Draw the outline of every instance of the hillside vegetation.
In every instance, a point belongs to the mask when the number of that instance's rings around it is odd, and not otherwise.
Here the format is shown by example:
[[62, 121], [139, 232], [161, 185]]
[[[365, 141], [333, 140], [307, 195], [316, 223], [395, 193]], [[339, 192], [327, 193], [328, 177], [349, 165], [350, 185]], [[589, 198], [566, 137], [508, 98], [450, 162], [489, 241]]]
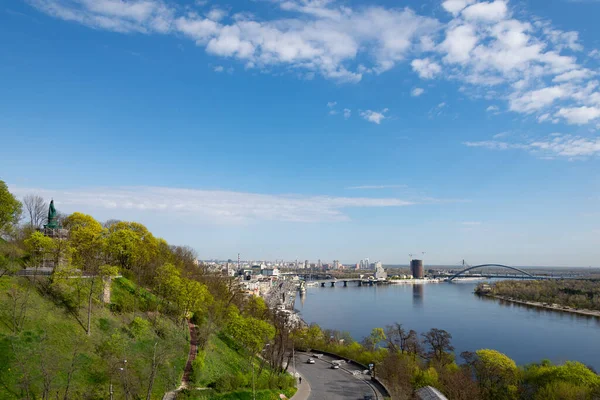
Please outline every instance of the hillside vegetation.
[[[112, 395], [116, 399], [159, 399], [182, 384], [189, 386], [189, 395], [216, 398], [242, 398], [254, 387], [263, 398], [293, 391], [294, 379], [287, 373], [282, 361], [290, 345], [281, 341], [289, 336], [287, 324], [260, 299], [243, 294], [235, 279], [211, 272], [197, 262], [197, 256], [191, 248], [170, 245], [163, 239], [155, 237], [144, 225], [134, 222], [111, 220], [101, 223], [89, 215], [78, 213], [63, 215], [51, 209], [48, 219], [57, 230], [44, 229], [42, 218], [21, 223], [22, 204], [9, 192], [4, 182], [0, 181], [0, 238], [0, 399], [109, 399]], [[186, 366], [192, 335], [198, 352], [194, 363]], [[32, 202], [48, 209], [41, 197]], [[263, 352], [267, 344], [277, 351]]]
[[[71, 313], [54, 299], [41, 293], [41, 286], [32, 286], [28, 278], [2, 277], [0, 281], [0, 307], [2, 311], [0, 329], [0, 398], [52, 398], [71, 399], [90, 398], [99, 399], [108, 398], [111, 382], [115, 398], [161, 398], [166, 391], [177, 385], [185, 365], [188, 344], [187, 331], [170, 319], [159, 315], [141, 311], [144, 306], [128, 312], [113, 313], [109, 308], [97, 309], [92, 318], [92, 334], [88, 335]], [[115, 304], [119, 306], [133, 301], [133, 295], [126, 291], [117, 280], [113, 285]], [[15, 322], [15, 318], [22, 318], [20, 322]]]

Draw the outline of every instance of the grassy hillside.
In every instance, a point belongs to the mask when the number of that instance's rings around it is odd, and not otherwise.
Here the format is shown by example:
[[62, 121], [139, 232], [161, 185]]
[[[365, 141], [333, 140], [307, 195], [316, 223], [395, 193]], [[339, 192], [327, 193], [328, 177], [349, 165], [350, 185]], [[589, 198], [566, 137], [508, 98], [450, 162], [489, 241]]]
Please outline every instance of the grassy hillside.
[[147, 311], [153, 296], [143, 290], [141, 296], [136, 295], [135, 285], [124, 279], [116, 280], [113, 284], [113, 303], [108, 307], [98, 305], [93, 313], [91, 336], [86, 335], [80, 316], [44, 291], [40, 285], [30, 285], [26, 278], [4, 277], [0, 279], [0, 399], [47, 398], [90, 399], [109, 399], [109, 384], [113, 384], [114, 398], [124, 398], [126, 392], [129, 398], [145, 398], [154, 374], [151, 398], [161, 398], [165, 392], [177, 386], [183, 371], [188, 351], [187, 329], [177, 325], [173, 321]]
[[[199, 354], [199, 361], [195, 364], [193, 382], [196, 388], [181, 393], [180, 398], [235, 400], [252, 399], [252, 366], [251, 359], [254, 365], [254, 382], [256, 390], [256, 399], [262, 400], [279, 399], [280, 393], [290, 397], [297, 391], [293, 386], [294, 379], [290, 376], [278, 376], [272, 373], [265, 364], [260, 374], [261, 362], [259, 358], [250, 358], [243, 353], [230, 338], [223, 335], [213, 335], [205, 352]], [[278, 387], [281, 389], [266, 389], [269, 387]], [[244, 388], [242, 391], [234, 389]]]

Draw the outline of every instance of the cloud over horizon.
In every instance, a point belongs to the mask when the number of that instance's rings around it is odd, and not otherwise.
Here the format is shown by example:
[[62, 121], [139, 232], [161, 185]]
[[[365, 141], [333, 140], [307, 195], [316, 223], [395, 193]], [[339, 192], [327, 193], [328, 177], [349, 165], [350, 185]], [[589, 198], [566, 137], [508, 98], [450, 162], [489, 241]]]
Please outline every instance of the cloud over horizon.
[[21, 198], [28, 194], [36, 194], [48, 199], [53, 198], [58, 206], [70, 212], [78, 211], [87, 212], [97, 209], [115, 210], [115, 218], [123, 218], [127, 211], [144, 211], [162, 214], [177, 213], [217, 223], [231, 223], [264, 220], [269, 221], [304, 222], [347, 221], [351, 218], [343, 210], [358, 208], [402, 207], [420, 204], [431, 204], [440, 200], [435, 199], [407, 200], [395, 198], [344, 197], [321, 195], [308, 196], [295, 194], [265, 194], [218, 190], [206, 190], [140, 186], [136, 187], [94, 188], [87, 188], [63, 190], [52, 190], [37, 188], [27, 188], [16, 185], [9, 185], [11, 192]]

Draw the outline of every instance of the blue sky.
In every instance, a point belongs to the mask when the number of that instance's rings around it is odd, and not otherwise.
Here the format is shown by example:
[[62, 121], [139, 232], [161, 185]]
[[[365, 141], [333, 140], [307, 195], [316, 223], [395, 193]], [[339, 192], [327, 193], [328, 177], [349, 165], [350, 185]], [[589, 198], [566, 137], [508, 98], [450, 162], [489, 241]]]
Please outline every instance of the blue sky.
[[478, 2], [471, 0], [370, 2], [322, 0], [197, 1], [189, 0], [10, 0], [0, 5], [0, 176], [19, 197], [32, 192], [54, 199], [61, 212], [84, 211], [101, 220], [112, 218], [140, 221], [168, 242], [193, 246], [202, 258], [279, 258], [355, 262], [364, 257], [389, 263], [406, 263], [409, 253], [425, 253], [426, 263], [493, 262], [517, 265], [564, 265], [597, 266], [600, 255], [600, 83], [600, 29], [594, 16], [600, 15], [600, 1], [506, 1]]

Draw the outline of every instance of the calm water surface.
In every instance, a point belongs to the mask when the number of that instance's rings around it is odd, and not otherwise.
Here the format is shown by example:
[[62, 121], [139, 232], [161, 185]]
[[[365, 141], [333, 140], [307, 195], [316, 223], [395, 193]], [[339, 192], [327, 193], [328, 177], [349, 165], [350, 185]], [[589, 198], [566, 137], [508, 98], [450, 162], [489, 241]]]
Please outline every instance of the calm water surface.
[[369, 334], [372, 327], [384, 327], [395, 322], [401, 323], [407, 329], [413, 329], [421, 333], [433, 328], [444, 329], [452, 334], [456, 354], [466, 350], [472, 351], [483, 348], [492, 348], [507, 354], [519, 364], [540, 361], [546, 358], [558, 363], [570, 360], [580, 361], [600, 371], [600, 318], [541, 309], [475, 296], [473, 292], [477, 282], [408, 285], [356, 286], [350, 283], [348, 287], [309, 287], [306, 295], [297, 297], [295, 304], [305, 322], [318, 324], [323, 328], [335, 329], [349, 332], [357, 341]]

